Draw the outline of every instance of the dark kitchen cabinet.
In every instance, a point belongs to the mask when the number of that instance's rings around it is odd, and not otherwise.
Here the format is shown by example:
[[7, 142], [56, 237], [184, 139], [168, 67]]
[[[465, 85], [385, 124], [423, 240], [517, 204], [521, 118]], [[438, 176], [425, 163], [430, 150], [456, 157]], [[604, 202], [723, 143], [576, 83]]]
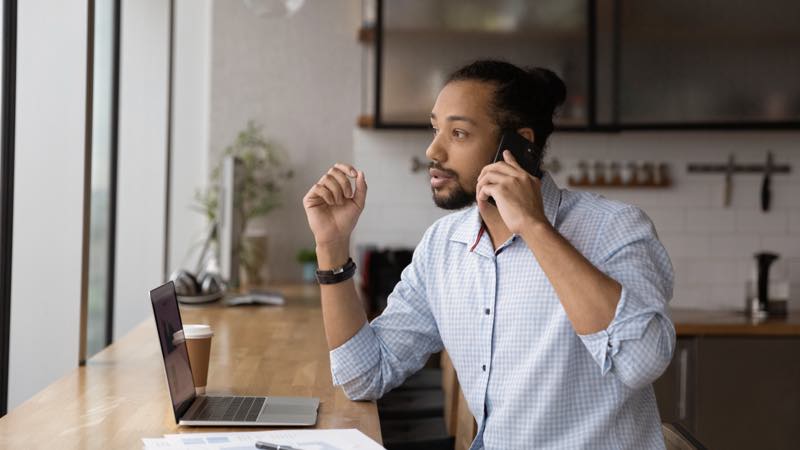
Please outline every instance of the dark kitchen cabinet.
[[559, 121], [560, 125], [587, 127], [588, 59], [589, 40], [587, 0], [544, 0], [533, 2], [514, 0], [379, 0], [377, 92], [377, 116], [381, 124], [399, 126], [416, 124], [427, 127], [431, 107], [448, 74], [468, 62], [489, 56], [524, 66], [530, 65], [545, 66], [557, 70], [571, 88]]
[[694, 390], [696, 383], [694, 377], [696, 373], [696, 346], [697, 340], [693, 338], [678, 338], [676, 344], [672, 362], [665, 372], [654, 385], [662, 422], [674, 423], [679, 422], [690, 430], [695, 430], [695, 400], [696, 396]]
[[619, 0], [617, 29], [619, 33], [617, 72], [619, 77], [618, 118], [621, 127], [675, 126], [709, 124], [786, 124], [800, 120], [800, 2], [793, 0], [736, 1], [726, 0], [674, 0], [667, 2], [660, 0]]
[[375, 48], [374, 71], [366, 98], [371, 100], [368, 123], [378, 128], [428, 128], [428, 113], [448, 73], [471, 60], [488, 57], [503, 59], [524, 66], [545, 66], [557, 72], [568, 85], [568, 97], [555, 125], [561, 130], [608, 131], [631, 129], [674, 129], [779, 128], [800, 129], [800, 82], [800, 3], [795, 0], [763, 0], [757, 3], [741, 0], [670, 1], [650, 0], [545, 0], [533, 2], [521, 0], [377, 0], [373, 32]]
[[797, 432], [800, 428], [800, 338], [784, 337], [698, 337], [679, 338], [672, 364], [654, 386], [663, 422], [679, 421], [710, 449], [796, 449]]

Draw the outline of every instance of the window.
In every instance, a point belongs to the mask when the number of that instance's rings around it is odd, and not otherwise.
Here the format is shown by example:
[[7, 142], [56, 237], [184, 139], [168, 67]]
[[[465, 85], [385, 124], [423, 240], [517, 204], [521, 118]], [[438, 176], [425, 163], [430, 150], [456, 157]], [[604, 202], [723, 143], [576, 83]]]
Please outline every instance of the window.
[[113, 306], [116, 177], [117, 108], [119, 43], [119, 0], [94, 0], [92, 78], [92, 119], [91, 146], [92, 152], [90, 233], [89, 238], [89, 274], [86, 343], [86, 358], [91, 357], [110, 343], [112, 338]]
[[0, 87], [0, 155], [0, 416], [6, 415], [8, 403], [8, 372], [9, 358], [11, 253], [12, 246], [13, 202], [14, 137], [16, 52], [16, 0], [4, 0], [0, 13], [0, 35], [2, 35], [2, 45], [0, 49], [0, 72], [2, 80]]

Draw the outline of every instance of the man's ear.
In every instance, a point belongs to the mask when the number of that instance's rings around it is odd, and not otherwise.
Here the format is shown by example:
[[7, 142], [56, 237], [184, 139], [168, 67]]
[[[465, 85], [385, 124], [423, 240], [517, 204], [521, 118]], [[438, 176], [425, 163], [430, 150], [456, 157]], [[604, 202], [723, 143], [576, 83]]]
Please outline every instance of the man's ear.
[[527, 139], [532, 142], [534, 141], [534, 133], [532, 129], [532, 128], [527, 127], [525, 128], [521, 128], [517, 130], [517, 133], [521, 135]]

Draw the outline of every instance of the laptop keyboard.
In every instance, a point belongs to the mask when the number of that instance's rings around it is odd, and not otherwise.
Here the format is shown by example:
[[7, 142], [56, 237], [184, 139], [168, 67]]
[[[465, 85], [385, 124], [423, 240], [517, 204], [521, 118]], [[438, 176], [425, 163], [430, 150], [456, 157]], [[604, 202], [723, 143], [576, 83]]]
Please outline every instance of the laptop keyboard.
[[222, 421], [243, 422], [252, 422], [256, 421], [265, 401], [265, 397], [200, 397], [197, 412], [190, 420]]

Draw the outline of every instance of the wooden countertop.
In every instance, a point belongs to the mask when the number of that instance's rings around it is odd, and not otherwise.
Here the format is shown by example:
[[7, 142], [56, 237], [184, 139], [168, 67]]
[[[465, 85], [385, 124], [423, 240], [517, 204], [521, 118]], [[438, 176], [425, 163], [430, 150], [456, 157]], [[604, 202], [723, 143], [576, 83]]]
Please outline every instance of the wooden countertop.
[[[156, 331], [152, 318], [148, 317], [142, 324], [66, 376], [58, 380], [0, 419], [0, 448], [82, 448], [142, 448], [141, 438], [173, 433], [264, 430], [270, 428], [240, 428], [178, 427], [175, 423], [168, 392]], [[319, 301], [319, 291], [317, 286], [295, 286], [283, 289], [287, 299], [287, 306], [246, 306], [227, 308], [217, 303], [206, 306], [180, 306], [184, 323], [209, 323], [215, 333], [212, 344], [208, 392], [247, 395], [274, 395], [317, 396], [321, 400], [316, 428], [356, 428], [378, 442], [382, 442], [376, 402], [354, 402], [347, 399], [342, 390], [333, 387]]]
[[773, 317], [759, 320], [753, 319], [741, 312], [731, 311], [714, 311], [683, 309], [671, 309], [672, 317], [678, 336], [691, 336], [698, 335], [721, 336], [794, 336], [800, 337], [800, 311], [790, 311], [787, 317]]

